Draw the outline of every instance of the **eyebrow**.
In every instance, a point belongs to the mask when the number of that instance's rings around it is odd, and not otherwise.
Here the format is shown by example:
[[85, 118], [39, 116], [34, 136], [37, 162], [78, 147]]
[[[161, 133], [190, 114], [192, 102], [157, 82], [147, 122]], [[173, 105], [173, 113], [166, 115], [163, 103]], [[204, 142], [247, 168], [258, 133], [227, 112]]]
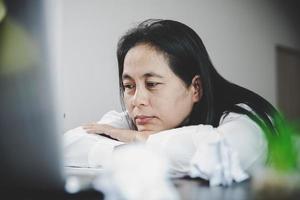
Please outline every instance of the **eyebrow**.
[[[142, 76], [145, 78], [147, 78], [154, 77], [162, 78], [164, 77], [160, 75], [153, 72], [148, 72], [150, 73], [146, 73]], [[128, 74], [124, 73], [122, 76], [122, 80], [127, 79], [134, 79]]]

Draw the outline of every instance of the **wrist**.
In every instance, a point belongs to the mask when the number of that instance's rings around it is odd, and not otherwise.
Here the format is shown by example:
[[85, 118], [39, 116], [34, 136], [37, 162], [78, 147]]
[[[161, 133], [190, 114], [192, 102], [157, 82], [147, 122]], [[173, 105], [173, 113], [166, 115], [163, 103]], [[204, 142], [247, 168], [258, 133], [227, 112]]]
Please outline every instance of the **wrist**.
[[135, 131], [137, 132], [135, 133], [134, 134], [133, 142], [145, 142], [147, 138], [147, 136], [146, 138], [142, 132]]
[[104, 133], [107, 134], [108, 134], [112, 133], [114, 128], [112, 126], [106, 125], [105, 125], [104, 129]]

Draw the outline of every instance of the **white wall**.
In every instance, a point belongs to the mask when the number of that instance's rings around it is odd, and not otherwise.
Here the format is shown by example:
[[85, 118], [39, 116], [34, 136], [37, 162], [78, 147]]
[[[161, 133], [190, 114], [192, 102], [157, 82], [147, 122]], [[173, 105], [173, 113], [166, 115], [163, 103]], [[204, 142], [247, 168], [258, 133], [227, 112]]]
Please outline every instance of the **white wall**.
[[56, 0], [60, 8], [60, 12], [55, 29], [59, 35], [54, 40], [60, 44], [55, 46], [55, 52], [59, 52], [57, 59], [59, 82], [58, 92], [61, 104], [60, 116], [62, 120], [64, 112], [66, 116], [63, 122], [65, 130], [78, 126], [85, 122], [96, 121], [106, 112], [113, 109], [120, 110], [119, 100], [116, 52], [116, 44], [121, 35], [132, 26], [147, 18], [165, 18], [178, 20], [192, 27], [202, 38], [218, 71], [226, 78], [236, 83], [255, 91], [276, 105], [276, 68], [275, 45], [279, 44], [299, 49], [300, 45], [297, 34], [285, 13], [280, 8], [280, 4], [276, 4], [272, 1], [266, 1], [254, 0], [250, 1], [230, 0], [222, 1], [208, 0], [90, 0]]

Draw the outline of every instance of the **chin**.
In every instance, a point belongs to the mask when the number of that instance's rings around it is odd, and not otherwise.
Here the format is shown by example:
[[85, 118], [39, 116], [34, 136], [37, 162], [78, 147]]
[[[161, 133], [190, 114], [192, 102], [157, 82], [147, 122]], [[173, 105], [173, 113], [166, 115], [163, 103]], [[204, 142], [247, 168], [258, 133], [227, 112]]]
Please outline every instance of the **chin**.
[[160, 127], [151, 125], [147, 126], [146, 125], [142, 126], [137, 126], [138, 131], [157, 131], [157, 132], [165, 130], [163, 127]]
[[138, 131], [154, 131], [154, 129], [145, 127], [144, 126], [142, 127], [138, 126], [140, 127], [137, 127]]

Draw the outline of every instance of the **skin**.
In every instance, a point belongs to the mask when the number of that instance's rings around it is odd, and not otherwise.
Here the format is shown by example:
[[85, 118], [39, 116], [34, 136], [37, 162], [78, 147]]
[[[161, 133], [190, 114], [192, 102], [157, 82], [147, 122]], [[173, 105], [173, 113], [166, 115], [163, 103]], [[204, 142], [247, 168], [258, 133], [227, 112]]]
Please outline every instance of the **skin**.
[[183, 81], [173, 73], [164, 54], [158, 51], [154, 48], [146, 44], [140, 44], [130, 49], [125, 57], [124, 64], [124, 69], [122, 78], [124, 90], [124, 102], [130, 118], [132, 119], [138, 129], [137, 131], [114, 128], [108, 125], [93, 123], [86, 124], [82, 127], [89, 133], [104, 133], [123, 142], [131, 142], [136, 140], [143, 141], [147, 139], [149, 135], [162, 131], [178, 127], [188, 117], [192, 110], [194, 104], [200, 100], [202, 93], [201, 81], [199, 76], [194, 77], [191, 85], [187, 87]]

